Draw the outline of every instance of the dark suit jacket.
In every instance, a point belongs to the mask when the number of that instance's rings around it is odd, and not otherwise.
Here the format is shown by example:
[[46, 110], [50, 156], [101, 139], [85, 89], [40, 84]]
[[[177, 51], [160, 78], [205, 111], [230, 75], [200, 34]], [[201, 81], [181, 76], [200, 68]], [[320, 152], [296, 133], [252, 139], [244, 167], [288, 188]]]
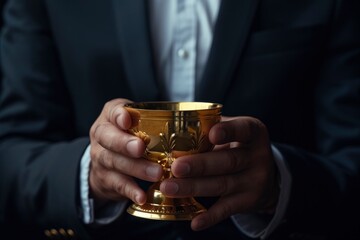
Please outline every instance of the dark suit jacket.
[[[181, 231], [190, 236], [189, 224], [158, 222], [135, 219], [126, 214], [115, 223], [104, 229], [94, 229], [82, 225], [79, 198], [79, 161], [89, 141], [88, 131], [107, 100], [120, 97], [136, 101], [167, 100], [154, 65], [152, 47], [148, 23], [146, 1], [138, 0], [121, 1], [117, 0], [10, 0], [5, 15], [6, 20], [1, 49], [4, 75], [0, 106], [0, 221], [6, 230], [13, 229], [11, 233], [28, 233], [27, 239], [50, 229], [72, 229], [80, 239], [86, 239], [88, 233], [99, 235], [119, 231], [114, 236], [120, 239], [121, 231], [138, 238], [167, 236], [170, 240]], [[276, 240], [284, 236], [297, 237], [308, 234], [319, 240], [323, 234], [348, 240], [359, 229], [360, 121], [360, 0], [223, 0], [215, 30], [213, 44], [203, 78], [196, 85], [196, 101], [218, 102], [224, 104], [223, 115], [246, 115], [257, 117], [267, 125], [272, 142], [282, 152], [292, 176], [292, 191], [284, 222], [273, 235]], [[231, 233], [241, 233], [228, 221], [202, 234], [206, 237], [216, 235], [226, 239], [241, 238]], [[354, 215], [355, 222], [348, 220]]]

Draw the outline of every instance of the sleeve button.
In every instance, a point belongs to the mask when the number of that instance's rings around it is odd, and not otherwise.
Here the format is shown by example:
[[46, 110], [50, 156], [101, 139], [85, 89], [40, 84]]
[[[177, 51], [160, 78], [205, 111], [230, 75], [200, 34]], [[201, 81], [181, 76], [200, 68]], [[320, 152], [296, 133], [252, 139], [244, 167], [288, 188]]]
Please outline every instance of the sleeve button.
[[67, 234], [72, 237], [76, 235], [75, 234], [73, 230], [71, 229], [67, 229]]

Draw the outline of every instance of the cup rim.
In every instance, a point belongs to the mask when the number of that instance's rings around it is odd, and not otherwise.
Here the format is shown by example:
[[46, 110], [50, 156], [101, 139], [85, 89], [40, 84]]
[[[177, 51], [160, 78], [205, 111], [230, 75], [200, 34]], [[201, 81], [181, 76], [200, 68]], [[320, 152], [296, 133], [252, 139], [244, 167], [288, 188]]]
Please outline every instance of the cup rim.
[[[137, 109], [135, 110], [150, 112], [150, 111], [155, 112], [190, 112], [195, 111], [197, 112], [213, 110], [220, 110], [223, 106], [222, 104], [214, 102], [189, 101], [140, 101], [138, 102], [134, 102], [125, 104], [124, 107], [126, 108]], [[178, 106], [178, 108], [168, 108], [168, 106]], [[154, 106], [156, 105], [159, 107], [151, 107]]]

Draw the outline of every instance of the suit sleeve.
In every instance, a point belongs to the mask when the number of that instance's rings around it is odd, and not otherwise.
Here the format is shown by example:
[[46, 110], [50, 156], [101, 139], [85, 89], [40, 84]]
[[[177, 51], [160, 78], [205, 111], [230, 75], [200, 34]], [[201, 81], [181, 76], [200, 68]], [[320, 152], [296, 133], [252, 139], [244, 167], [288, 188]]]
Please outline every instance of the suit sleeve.
[[77, 233], [83, 232], [79, 210], [79, 166], [81, 157], [89, 141], [88, 137], [75, 137], [74, 128], [74, 118], [71, 105], [71, 99], [67, 91], [55, 43], [51, 32], [44, 2], [40, 0], [25, 1], [19, 0], [10, 0], [6, 6], [4, 17], [5, 21], [1, 39], [1, 58], [3, 74], [0, 103], [0, 221], [6, 221], [11, 224], [22, 224], [26, 226], [40, 226], [45, 229], [52, 228], [71, 228]]
[[292, 187], [288, 210], [286, 216], [284, 227], [287, 231], [304, 231], [327, 233], [338, 230], [333, 239], [352, 239], [354, 231], [359, 231], [358, 222], [351, 219], [358, 219], [359, 214], [360, 166], [360, 13], [360, 1], [337, 1], [328, 37], [324, 54], [324, 63], [319, 77], [320, 81], [314, 93], [314, 108], [317, 133], [317, 140], [316, 153], [312, 154], [297, 148], [284, 145], [276, 145], [284, 156], [292, 176]]

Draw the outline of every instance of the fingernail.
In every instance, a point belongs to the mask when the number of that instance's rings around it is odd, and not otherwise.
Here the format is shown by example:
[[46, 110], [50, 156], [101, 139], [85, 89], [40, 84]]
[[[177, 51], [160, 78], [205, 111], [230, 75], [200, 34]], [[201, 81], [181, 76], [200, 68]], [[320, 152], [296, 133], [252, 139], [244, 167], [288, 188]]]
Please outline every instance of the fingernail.
[[140, 205], [144, 204], [142, 203], [144, 202], [140, 200], [143, 200], [141, 198], [141, 194], [140, 196], [139, 194], [135, 196], [135, 202]]
[[179, 188], [178, 184], [174, 182], [167, 182], [165, 186], [165, 194], [170, 195], [174, 195], [178, 192]]
[[123, 127], [122, 118], [121, 120], [122, 112], [120, 109], [116, 109], [115, 111], [114, 109], [114, 114], [116, 115], [116, 119], [115, 119], [117, 124], [119, 125], [117, 126]]
[[133, 156], [140, 157], [138, 151], [138, 141], [136, 140], [132, 140], [128, 142], [126, 146], [127, 151]]
[[205, 221], [203, 220], [198, 220], [194, 227], [196, 231], [197, 230], [202, 230], [205, 226]]
[[185, 176], [189, 174], [191, 169], [190, 168], [190, 167], [188, 163], [182, 163], [180, 162], [175, 165], [176, 167], [175, 175], [178, 177], [183, 176]]
[[146, 168], [146, 172], [147, 176], [148, 176], [154, 179], [154, 180], [158, 180], [160, 177], [160, 168], [157, 166], [150, 166]]

